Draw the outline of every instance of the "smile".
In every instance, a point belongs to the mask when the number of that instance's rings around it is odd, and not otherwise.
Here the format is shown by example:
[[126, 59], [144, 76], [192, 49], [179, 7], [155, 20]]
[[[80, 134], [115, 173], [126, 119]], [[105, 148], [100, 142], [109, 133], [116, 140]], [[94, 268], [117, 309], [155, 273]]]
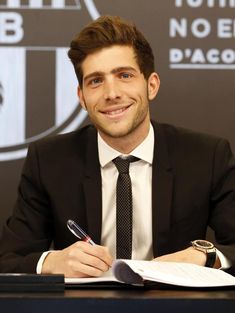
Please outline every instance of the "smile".
[[124, 112], [128, 110], [131, 105], [129, 105], [129, 106], [117, 109], [107, 111], [103, 112], [106, 115], [110, 117], [117, 117], [122, 116]]
[[114, 115], [119, 114], [125, 111], [127, 108], [121, 108], [123, 109], [119, 109], [114, 111], [106, 112], [106, 114], [110, 115]]

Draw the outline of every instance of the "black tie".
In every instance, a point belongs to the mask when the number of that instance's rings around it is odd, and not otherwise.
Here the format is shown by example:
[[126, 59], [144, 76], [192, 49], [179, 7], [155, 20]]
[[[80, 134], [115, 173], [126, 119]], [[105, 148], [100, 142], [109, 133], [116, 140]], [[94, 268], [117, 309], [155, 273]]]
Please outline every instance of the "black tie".
[[119, 175], [117, 180], [116, 193], [116, 246], [116, 258], [121, 259], [131, 259], [132, 251], [132, 190], [131, 181], [129, 173], [129, 168], [130, 162], [134, 162], [140, 159], [135, 157], [131, 156], [125, 159], [120, 157], [114, 158], [113, 162], [117, 168]]

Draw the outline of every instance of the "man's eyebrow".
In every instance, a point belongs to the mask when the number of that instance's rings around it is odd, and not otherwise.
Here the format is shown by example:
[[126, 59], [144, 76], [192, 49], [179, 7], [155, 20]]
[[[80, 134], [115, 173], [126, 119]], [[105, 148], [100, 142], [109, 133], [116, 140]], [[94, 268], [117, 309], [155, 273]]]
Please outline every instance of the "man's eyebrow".
[[128, 71], [132, 71], [137, 72], [137, 71], [134, 67], [128, 66], [121, 66], [123, 67], [118, 67], [113, 69], [113, 70], [110, 72], [114, 74], [119, 72]]
[[[133, 67], [129, 66], [121, 66], [123, 67], [118, 67], [111, 70], [111, 73], [114, 74], [125, 71], [129, 71], [136, 72], [138, 71]], [[84, 81], [86, 81], [91, 78], [96, 77], [101, 77], [105, 75], [105, 72], [101, 71], [97, 71], [93, 72], [89, 74], [84, 77]]]
[[95, 71], [97, 72], [93, 72], [89, 74], [84, 77], [84, 81], [85, 81], [93, 77], [99, 77], [104, 75], [105, 73], [101, 71]]

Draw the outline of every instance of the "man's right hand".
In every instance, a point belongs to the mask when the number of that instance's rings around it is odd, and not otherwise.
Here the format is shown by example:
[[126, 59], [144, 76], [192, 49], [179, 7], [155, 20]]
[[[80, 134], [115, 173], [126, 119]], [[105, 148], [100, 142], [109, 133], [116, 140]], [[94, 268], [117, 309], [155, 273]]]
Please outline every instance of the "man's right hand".
[[92, 245], [88, 243], [82, 241], [78, 241], [72, 245], [62, 250], [58, 250], [50, 252], [45, 259], [42, 268], [42, 274], [63, 274], [67, 277], [97, 277], [101, 276], [104, 272], [108, 271], [112, 264], [113, 260], [107, 248], [99, 245]]

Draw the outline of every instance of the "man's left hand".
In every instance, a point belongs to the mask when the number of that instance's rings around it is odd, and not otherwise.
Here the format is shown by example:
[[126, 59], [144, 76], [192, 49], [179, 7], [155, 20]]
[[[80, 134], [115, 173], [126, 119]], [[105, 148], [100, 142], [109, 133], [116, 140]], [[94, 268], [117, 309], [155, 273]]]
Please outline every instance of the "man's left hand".
[[[153, 259], [153, 261], [157, 261], [174, 262], [191, 263], [196, 264], [201, 266], [205, 266], [206, 260], [206, 255], [204, 252], [197, 250], [192, 247], [190, 247], [183, 250], [173, 253], [164, 255]], [[214, 268], [218, 268], [221, 266], [218, 258], [217, 256], [216, 261], [214, 267]]]

